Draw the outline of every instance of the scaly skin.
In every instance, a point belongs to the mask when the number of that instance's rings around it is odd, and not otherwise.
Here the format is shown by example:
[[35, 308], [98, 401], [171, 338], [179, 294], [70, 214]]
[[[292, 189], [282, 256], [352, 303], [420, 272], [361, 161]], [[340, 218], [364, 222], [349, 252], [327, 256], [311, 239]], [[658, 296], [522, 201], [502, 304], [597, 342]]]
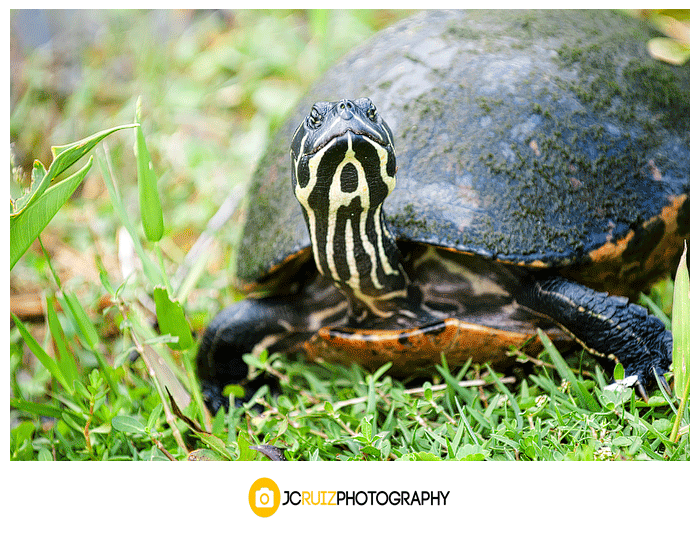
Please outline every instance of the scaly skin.
[[655, 386], [655, 373], [660, 377], [668, 371], [672, 358], [672, 337], [661, 320], [647, 312], [642, 306], [629, 303], [627, 299], [602, 293], [558, 276], [553, 276], [534, 280], [523, 288], [516, 298], [519, 303], [551, 318], [559, 324], [593, 354], [618, 360], [624, 366], [626, 378], [636, 376], [639, 384], [643, 387]]

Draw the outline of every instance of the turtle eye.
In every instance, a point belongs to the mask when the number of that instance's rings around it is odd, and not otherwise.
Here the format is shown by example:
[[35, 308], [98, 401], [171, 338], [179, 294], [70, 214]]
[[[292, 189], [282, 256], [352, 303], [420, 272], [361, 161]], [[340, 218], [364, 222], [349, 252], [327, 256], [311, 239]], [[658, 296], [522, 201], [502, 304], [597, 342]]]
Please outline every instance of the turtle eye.
[[371, 121], [376, 122], [377, 118], [377, 110], [375, 105], [374, 104], [370, 104], [370, 105], [367, 112], [367, 116]]
[[316, 129], [321, 126], [323, 120], [323, 116], [314, 105], [311, 110], [307, 119], [308, 126], [312, 129]]

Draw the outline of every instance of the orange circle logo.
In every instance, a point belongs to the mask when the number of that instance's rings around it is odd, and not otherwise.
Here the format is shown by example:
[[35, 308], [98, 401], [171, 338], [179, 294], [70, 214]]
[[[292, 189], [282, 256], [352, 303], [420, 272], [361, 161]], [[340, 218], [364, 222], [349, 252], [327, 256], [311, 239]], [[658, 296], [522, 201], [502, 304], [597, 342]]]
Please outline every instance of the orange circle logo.
[[254, 482], [249, 491], [249, 503], [252, 510], [255, 514], [261, 517], [269, 517], [275, 513], [280, 504], [281, 498], [281, 494], [279, 488], [275, 482], [268, 478], [260, 478]]

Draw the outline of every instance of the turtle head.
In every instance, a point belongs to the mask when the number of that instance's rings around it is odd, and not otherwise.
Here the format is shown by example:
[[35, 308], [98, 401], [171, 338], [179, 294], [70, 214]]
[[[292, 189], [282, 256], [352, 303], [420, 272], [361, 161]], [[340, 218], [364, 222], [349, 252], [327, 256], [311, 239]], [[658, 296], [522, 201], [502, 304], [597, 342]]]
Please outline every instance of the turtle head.
[[361, 319], [368, 314], [389, 316], [394, 298], [405, 296], [407, 281], [394, 238], [385, 225], [382, 204], [395, 186], [396, 163], [392, 133], [369, 98], [316, 103], [296, 131], [291, 144], [292, 182], [294, 193], [302, 208], [309, 231], [315, 262], [320, 272], [331, 279], [349, 298], [356, 318]]
[[302, 159], [307, 161], [317, 153], [335, 148], [339, 151], [351, 143], [356, 151], [376, 152], [378, 146], [387, 151], [387, 174], [393, 177], [395, 173], [395, 162], [393, 136], [389, 128], [370, 99], [362, 98], [355, 100], [343, 100], [335, 102], [319, 102], [313, 105], [309, 113], [299, 126], [293, 137], [291, 151], [293, 160], [302, 164]]

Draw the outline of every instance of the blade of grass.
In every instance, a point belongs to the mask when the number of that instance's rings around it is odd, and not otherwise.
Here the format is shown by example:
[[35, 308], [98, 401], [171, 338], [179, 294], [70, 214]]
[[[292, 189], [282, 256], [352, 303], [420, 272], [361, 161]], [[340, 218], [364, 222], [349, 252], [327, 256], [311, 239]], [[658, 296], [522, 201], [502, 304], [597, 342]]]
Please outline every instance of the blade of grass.
[[673, 352], [672, 367], [675, 379], [674, 389], [676, 396], [680, 398], [686, 389], [686, 385], [690, 380], [690, 315], [689, 274], [686, 261], [687, 245], [682, 254], [675, 279], [672, 320]]
[[687, 405], [689, 399], [690, 391], [690, 382], [686, 382], [685, 389], [681, 397], [681, 401], [674, 421], [670, 435], [670, 441], [677, 442], [680, 432], [680, 427]]
[[117, 385], [113, 374], [114, 370], [106, 361], [99, 348], [100, 338], [96, 329], [76, 295], [69, 291], [65, 290], [61, 292], [63, 299], [59, 298], [66, 312], [80, 335], [83, 341], [90, 350], [97, 361], [113, 393], [118, 393]]
[[[152, 242], [157, 242], [162, 238], [164, 231], [163, 214], [157, 187], [157, 178], [152, 166], [152, 162], [141, 126], [139, 123], [135, 131], [136, 138], [134, 150], [137, 162], [137, 173], [141, 216], [144, 232], [148, 240]], [[139, 96], [136, 106], [136, 122], [140, 123], [141, 115], [141, 101]]]
[[639, 302], [651, 311], [652, 314], [657, 317], [664, 322], [666, 329], [671, 329], [671, 322], [668, 317], [655, 301], [645, 294], [641, 293], [639, 296]]
[[106, 149], [103, 155], [98, 152], [98, 156], [97, 160], [107, 189], [110, 195], [112, 205], [122, 224], [129, 234], [133, 242], [136, 253], [141, 261], [144, 273], [149, 281], [153, 286], [165, 284], [160, 270], [146, 253], [143, 248], [137, 234], [136, 229], [128, 217], [125, 206], [116, 186], [116, 182], [111, 163], [109, 153]]
[[29, 348], [41, 363], [49, 372], [53, 378], [57, 380], [63, 387], [68, 392], [72, 394], [74, 391], [72, 386], [67, 381], [57, 363], [41, 346], [31, 334], [27, 328], [15, 314], [11, 312], [11, 316], [23, 339]]
[[575, 376], [559, 352], [546, 334], [542, 330], [538, 328], [538, 335], [543, 345], [559, 374], [562, 378], [569, 382], [576, 393], [580, 401], [584, 404], [585, 408], [594, 411], [600, 411], [600, 406], [591, 394]]
[[47, 405], [14, 398], [10, 398], [10, 406], [21, 411], [37, 415], [58, 419], [62, 417], [62, 410], [59, 408]]
[[73, 382], [79, 378], [78, 368], [73, 356], [69, 351], [66, 342], [64, 333], [56, 312], [57, 301], [54, 295], [46, 299], [47, 320], [52, 337], [58, 351], [57, 361], [58, 365], [69, 385], [73, 386]]
[[675, 443], [678, 439], [680, 427], [690, 395], [690, 285], [686, 259], [688, 245], [684, 245], [684, 250], [681, 257], [675, 279], [673, 309], [672, 317], [673, 355], [672, 366], [675, 379], [674, 386], [675, 395], [681, 399], [669, 438]]
[[515, 417], [518, 431], [522, 430], [523, 426], [523, 421], [521, 413], [520, 408], [515, 398], [511, 393], [505, 386], [498, 377], [491, 367], [490, 367], [487, 362], [486, 366], [490, 374], [498, 388], [507, 398], [513, 410]]
[[184, 364], [187, 376], [187, 382], [188, 390], [191, 394], [200, 417], [200, 423], [208, 423], [208, 414], [205, 410], [204, 402], [195, 369], [196, 347], [194, 346], [183, 352], [183, 364]]
[[158, 389], [166, 409], [169, 407], [161, 385], [166, 386], [175, 399], [179, 407], [188, 407], [190, 400], [190, 395], [181, 383], [188, 383], [187, 375], [181, 368], [176, 366], [169, 352], [157, 345], [151, 345], [145, 342], [154, 338], [155, 334], [152, 328], [136, 309], [136, 307], [125, 311], [131, 327], [131, 337], [148, 367], [149, 373], [153, 379]]

